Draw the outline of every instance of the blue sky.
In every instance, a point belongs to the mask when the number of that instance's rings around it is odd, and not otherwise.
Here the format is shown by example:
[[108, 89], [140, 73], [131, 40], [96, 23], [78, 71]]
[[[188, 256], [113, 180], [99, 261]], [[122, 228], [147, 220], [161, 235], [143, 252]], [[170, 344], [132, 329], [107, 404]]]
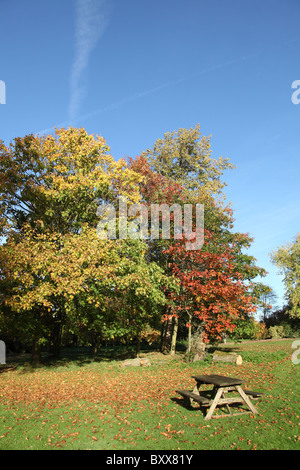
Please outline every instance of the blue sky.
[[0, 78], [6, 85], [6, 104], [0, 104], [0, 138], [8, 144], [14, 137], [32, 133], [47, 133], [58, 127], [72, 125], [85, 128], [90, 133], [101, 134], [107, 141], [115, 158], [139, 155], [166, 132], [193, 127], [199, 122], [203, 135], [212, 135], [211, 142], [214, 157], [228, 157], [238, 168], [225, 172], [226, 194], [234, 210], [235, 230], [248, 233], [255, 238], [250, 252], [269, 273], [264, 280], [277, 293], [279, 307], [283, 304], [284, 287], [275, 267], [270, 262], [269, 253], [283, 244], [290, 242], [299, 230], [300, 212], [299, 176], [300, 172], [300, 105], [292, 103], [292, 83], [300, 78], [300, 31], [299, 26], [300, 4], [299, 0], [131, 0], [25, 0], [0, 0]]

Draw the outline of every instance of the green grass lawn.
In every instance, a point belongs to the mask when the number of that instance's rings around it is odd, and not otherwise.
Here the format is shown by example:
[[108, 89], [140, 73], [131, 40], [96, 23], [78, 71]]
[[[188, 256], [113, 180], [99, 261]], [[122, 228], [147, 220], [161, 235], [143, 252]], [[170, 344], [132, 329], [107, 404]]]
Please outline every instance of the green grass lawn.
[[[243, 364], [239, 366], [233, 364], [213, 363], [210, 356], [203, 362], [190, 363], [184, 362], [181, 352], [173, 358], [153, 352], [143, 352], [151, 360], [151, 366], [123, 368], [112, 350], [101, 350], [97, 358], [92, 360], [81, 350], [67, 352], [59, 361], [34, 369], [21, 358], [14, 370], [0, 373], [0, 450], [60, 449], [85, 450], [89, 449], [112, 450], [171, 450], [226, 449], [260, 450], [275, 449], [286, 450], [299, 449], [299, 366], [291, 362], [293, 340], [277, 341], [253, 342], [221, 346], [229, 350], [238, 352], [243, 358]], [[258, 411], [257, 415], [248, 414], [205, 421], [203, 411], [196, 406], [188, 408], [184, 405], [183, 400], [175, 391], [179, 388], [193, 388], [194, 380], [190, 377], [196, 374], [221, 374], [245, 379], [245, 388], [265, 393], [264, 398], [254, 404]]]

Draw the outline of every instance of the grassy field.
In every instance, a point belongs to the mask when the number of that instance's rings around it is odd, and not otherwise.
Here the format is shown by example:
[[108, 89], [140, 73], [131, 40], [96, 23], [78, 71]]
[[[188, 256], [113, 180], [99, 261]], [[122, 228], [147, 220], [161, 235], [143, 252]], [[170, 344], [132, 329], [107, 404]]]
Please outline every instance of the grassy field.
[[[112, 450], [196, 450], [201, 449], [216, 450], [271, 450], [275, 449], [286, 450], [299, 449], [299, 376], [300, 366], [291, 361], [293, 340], [281, 340], [225, 345], [221, 347], [242, 354], [243, 364], [239, 366], [233, 364], [213, 363], [210, 354], [204, 362], [188, 363], [183, 360], [183, 354], [179, 353], [173, 358], [154, 352], [143, 352], [152, 361], [149, 367], [122, 367], [121, 356], [116, 356], [116, 351], [102, 349], [96, 359], [90, 359], [83, 350], [67, 351], [60, 361], [45, 364], [41, 367], [32, 369], [26, 357], [10, 359], [18, 366], [13, 370], [0, 373], [0, 450], [41, 450], [60, 449], [85, 450], [89, 449]], [[193, 388], [194, 382], [191, 376], [196, 374], [216, 374], [227, 375], [244, 379], [246, 388], [264, 393], [264, 398], [254, 404], [258, 410], [257, 415], [248, 414], [205, 421], [203, 411], [197, 407], [189, 408], [183, 405], [183, 400], [175, 391], [179, 388]]]

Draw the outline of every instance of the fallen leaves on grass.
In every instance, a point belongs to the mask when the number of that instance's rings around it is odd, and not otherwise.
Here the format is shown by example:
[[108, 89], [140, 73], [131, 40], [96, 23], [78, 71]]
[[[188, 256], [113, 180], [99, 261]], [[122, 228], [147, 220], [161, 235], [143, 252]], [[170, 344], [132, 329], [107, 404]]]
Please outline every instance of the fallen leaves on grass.
[[[104, 372], [102, 368], [92, 367], [87, 367], [73, 370], [39, 369], [33, 372], [21, 373], [16, 370], [8, 373], [1, 377], [1, 390], [0, 403], [11, 403], [38, 404], [42, 406], [55, 407], [63, 404], [84, 401], [91, 403], [107, 404], [112, 408], [117, 410], [142, 401], [150, 403], [157, 402], [176, 397], [176, 389], [184, 387], [193, 389], [194, 382], [191, 376], [195, 374], [195, 370], [192, 366], [181, 369], [145, 369], [121, 371], [117, 368]], [[249, 367], [233, 372], [245, 379], [248, 389], [253, 385], [263, 390], [266, 380], [269, 385], [272, 380], [272, 374], [264, 365], [263, 373], [257, 373], [260, 368], [256, 363], [255, 368]], [[201, 367], [203, 373], [211, 373], [212, 366]], [[224, 367], [220, 371], [214, 366], [214, 372], [225, 376]], [[232, 375], [232, 370], [229, 366], [228, 375]]]
[[191, 382], [190, 373], [174, 374], [173, 380], [165, 371], [148, 371], [144, 370], [139, 373], [135, 371], [126, 371], [126, 374], [115, 371], [115, 373], [104, 374], [103, 370], [97, 371], [83, 368], [79, 370], [45, 371], [41, 369], [33, 373], [21, 374], [15, 371], [5, 375], [5, 380], [1, 380], [1, 391], [0, 402], [32, 404], [37, 403], [41, 406], [53, 407], [66, 403], [78, 402], [83, 400], [92, 403], [106, 403], [110, 406], [117, 409], [121, 406], [123, 407], [133, 402], [160, 400], [174, 392], [178, 386], [185, 382]]
[[[214, 364], [183, 364], [179, 362], [158, 367], [131, 369], [121, 369], [117, 365], [92, 363], [82, 367], [57, 367], [10, 371], [0, 376], [0, 405], [11, 421], [4, 422], [0, 437], [0, 448], [22, 440], [24, 447], [33, 448], [107, 448], [130, 447], [139, 445], [148, 449], [161, 444], [169, 448], [180, 445], [198, 448], [209, 448], [214, 445], [218, 447], [252, 449], [260, 448], [266, 444], [259, 441], [262, 430], [274, 440], [274, 436], [280, 440], [279, 444], [273, 444], [276, 449], [280, 444], [283, 435], [291, 446], [297, 438], [294, 402], [297, 398], [295, 383], [295, 369], [287, 361], [254, 363], [245, 362], [242, 367]], [[194, 382], [191, 376], [202, 373], [235, 376], [244, 380], [246, 388], [264, 392], [265, 396], [259, 407], [259, 415], [221, 420], [214, 420], [207, 424], [199, 414], [184, 410], [179, 405], [181, 398], [174, 392], [179, 388], [193, 388]]]

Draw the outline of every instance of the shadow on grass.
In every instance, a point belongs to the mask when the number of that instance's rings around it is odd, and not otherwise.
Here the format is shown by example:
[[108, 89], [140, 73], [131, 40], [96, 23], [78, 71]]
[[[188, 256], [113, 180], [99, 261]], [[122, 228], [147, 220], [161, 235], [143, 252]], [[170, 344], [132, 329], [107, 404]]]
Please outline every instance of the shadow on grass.
[[[92, 354], [90, 348], [86, 347], [78, 347], [62, 348], [59, 358], [55, 358], [46, 352], [42, 352], [41, 363], [36, 366], [31, 365], [31, 354], [26, 353], [20, 354], [16, 354], [12, 353], [7, 356], [7, 365], [0, 365], [0, 373], [14, 369], [19, 369], [34, 370], [38, 368], [44, 368], [69, 367], [73, 365], [77, 367], [83, 367], [92, 363], [107, 363], [115, 361], [124, 361], [124, 360], [136, 357], [136, 352], [134, 347], [130, 348], [131, 347], [119, 346], [106, 346], [100, 347], [96, 355]], [[141, 354], [157, 351], [155, 348], [146, 345], [145, 347], [141, 349]]]
[[179, 398], [177, 397], [171, 397], [170, 400], [183, 408], [189, 411], [192, 411], [203, 412], [203, 407], [197, 404], [193, 405], [191, 405], [190, 400], [184, 397]]
[[[10, 353], [7, 357], [7, 365], [0, 365], [0, 373], [14, 369], [33, 371], [37, 368], [45, 368], [68, 367], [76, 366], [77, 367], [83, 367], [92, 363], [100, 363], [119, 362], [136, 357], [135, 344], [129, 346], [121, 345], [109, 345], [100, 347], [96, 355], [92, 354], [89, 347], [74, 347], [62, 348], [59, 358], [54, 358], [46, 351], [42, 352], [42, 356], [41, 363], [35, 367], [31, 363], [31, 354], [27, 353], [19, 354]], [[208, 356], [211, 358], [214, 352], [220, 350], [224, 352], [234, 352], [238, 351], [238, 345], [233, 345], [227, 346], [223, 345], [211, 345], [207, 347]], [[151, 346], [146, 343], [142, 344], [141, 355], [153, 352], [158, 352], [160, 345], [153, 343]], [[186, 349], [184, 345], [178, 344], [177, 353], [184, 353]]]
[[212, 354], [216, 351], [221, 351], [227, 353], [240, 351], [238, 345], [223, 346], [225, 345], [223, 344], [219, 345], [211, 345], [207, 347], [207, 352], [211, 354]]

